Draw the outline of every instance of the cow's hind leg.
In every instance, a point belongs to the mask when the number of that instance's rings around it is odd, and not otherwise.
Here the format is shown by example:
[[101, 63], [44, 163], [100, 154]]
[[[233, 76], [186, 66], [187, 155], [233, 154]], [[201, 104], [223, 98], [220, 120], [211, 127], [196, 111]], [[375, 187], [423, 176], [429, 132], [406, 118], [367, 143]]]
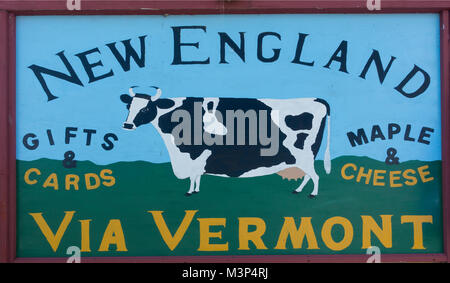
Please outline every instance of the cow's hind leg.
[[319, 181], [319, 177], [315, 171], [313, 169], [313, 172], [311, 174], [311, 178], [314, 184], [314, 188], [312, 192], [309, 196], [311, 198], [315, 198], [313, 197], [317, 196], [318, 192]]
[[310, 179], [309, 175], [305, 175], [300, 186], [295, 190], [294, 189], [293, 193], [300, 193], [311, 178]]
[[295, 193], [300, 192], [303, 190], [304, 187], [308, 182], [310, 178], [313, 182], [314, 186], [314, 188], [312, 192], [309, 196], [310, 198], [314, 198], [318, 193], [319, 179], [319, 177], [315, 171], [313, 166], [310, 166], [309, 168], [305, 166], [305, 167], [301, 169], [305, 172], [305, 176], [303, 181], [299, 188], [294, 191]]

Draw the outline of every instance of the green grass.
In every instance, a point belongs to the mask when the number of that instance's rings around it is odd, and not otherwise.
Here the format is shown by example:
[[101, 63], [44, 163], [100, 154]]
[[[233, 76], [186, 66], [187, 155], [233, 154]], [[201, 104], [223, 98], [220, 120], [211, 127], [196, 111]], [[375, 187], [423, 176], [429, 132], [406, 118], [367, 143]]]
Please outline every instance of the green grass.
[[[361, 215], [371, 215], [381, 227], [381, 215], [392, 215], [392, 248], [386, 248], [372, 235], [372, 244], [380, 247], [383, 253], [442, 253], [441, 162], [408, 161], [397, 165], [389, 165], [365, 157], [343, 156], [332, 161], [332, 172], [328, 176], [324, 171], [322, 161], [316, 161], [315, 168], [320, 177], [319, 194], [315, 199], [307, 198], [313, 188], [311, 181], [300, 194], [291, 193], [301, 182], [284, 180], [278, 175], [249, 178], [228, 178], [209, 176], [202, 176], [200, 193], [187, 197], [183, 194], [189, 189], [189, 180], [180, 180], [174, 177], [170, 163], [156, 164], [145, 162], [121, 162], [100, 167], [89, 161], [78, 161], [77, 167], [72, 169], [63, 168], [61, 161], [42, 159], [31, 161], [17, 161], [17, 253], [19, 257], [41, 257], [66, 256], [67, 247], [81, 245], [81, 226], [79, 220], [90, 219], [90, 247], [92, 251], [81, 256], [151, 256], [174, 255], [323, 254], [343, 253], [347, 254], [366, 253], [362, 248], [362, 226]], [[434, 181], [422, 183], [419, 178], [417, 185], [410, 187], [391, 188], [387, 186], [377, 187], [353, 180], [347, 181], [341, 177], [341, 167], [349, 162], [368, 169], [398, 170], [415, 169], [426, 164]], [[294, 217], [298, 226], [301, 217], [312, 217], [312, 222], [319, 249], [307, 250], [305, 241], [301, 249], [293, 249], [288, 238], [286, 250], [274, 250], [284, 219], [289, 216]], [[342, 251], [331, 251], [322, 240], [321, 231], [324, 221], [335, 216], [345, 217], [351, 222], [354, 230], [352, 244]], [[184, 217], [185, 210], [199, 210], [183, 238], [173, 251], [169, 250], [162, 239], [149, 210], [162, 210], [169, 229], [173, 235]], [[239, 217], [258, 217], [264, 219], [266, 230], [262, 238], [267, 249], [259, 250], [250, 242], [250, 250], [239, 250]], [[222, 231], [222, 239], [211, 239], [210, 244], [228, 242], [229, 250], [224, 252], [210, 252], [198, 251], [199, 241], [199, 222], [196, 218], [226, 218], [226, 227], [218, 226], [210, 227], [212, 232]], [[41, 212], [54, 233], [64, 217], [64, 211], [77, 211], [60, 242], [58, 250], [54, 252], [29, 213]], [[115, 252], [115, 245], [110, 246], [112, 251], [104, 252], [98, 251], [106, 227], [110, 219], [120, 219], [128, 252]], [[433, 224], [423, 224], [424, 250], [412, 250], [413, 240], [412, 224], [400, 224], [401, 215], [433, 215]], [[112, 170], [117, 183], [112, 187], [101, 186], [94, 190], [86, 190], [84, 183], [84, 173], [98, 173], [105, 168]], [[80, 175], [80, 190], [64, 190], [64, 177], [67, 173]], [[44, 180], [52, 173], [58, 173], [59, 189], [43, 188]], [[32, 178], [38, 180], [37, 184], [29, 185], [24, 182], [24, 172], [30, 168], [39, 168], [41, 175], [32, 174]], [[342, 230], [337, 225], [331, 232], [337, 242], [342, 238]]]

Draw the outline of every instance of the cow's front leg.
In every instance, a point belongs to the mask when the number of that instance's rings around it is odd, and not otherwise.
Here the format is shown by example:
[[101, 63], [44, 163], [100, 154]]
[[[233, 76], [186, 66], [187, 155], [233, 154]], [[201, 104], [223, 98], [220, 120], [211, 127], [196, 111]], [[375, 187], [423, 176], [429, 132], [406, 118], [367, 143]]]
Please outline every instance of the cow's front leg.
[[191, 196], [194, 191], [195, 179], [195, 177], [191, 177], [190, 180], [190, 186], [189, 191], [184, 195], [188, 196]]
[[200, 188], [200, 183], [201, 175], [200, 175], [196, 177], [195, 182], [195, 186], [194, 193], [198, 193]]
[[297, 189], [292, 192], [294, 193], [300, 193], [311, 178], [310, 177], [309, 175], [305, 175], [303, 180], [301, 184]]

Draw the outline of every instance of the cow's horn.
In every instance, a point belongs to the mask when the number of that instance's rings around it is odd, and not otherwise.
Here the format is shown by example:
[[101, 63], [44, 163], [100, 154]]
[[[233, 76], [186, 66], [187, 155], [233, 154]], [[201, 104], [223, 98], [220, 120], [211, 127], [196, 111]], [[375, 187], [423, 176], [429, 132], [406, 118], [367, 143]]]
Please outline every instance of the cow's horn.
[[135, 86], [133, 86], [129, 88], [129, 92], [130, 96], [134, 97], [135, 96], [135, 92], [134, 94], [133, 89]]
[[151, 86], [151, 87], [156, 89], [157, 90], [155, 95], [153, 96], [152, 97], [152, 101], [155, 101], [160, 98], [160, 97], [162, 93], [161, 89], [155, 86]]

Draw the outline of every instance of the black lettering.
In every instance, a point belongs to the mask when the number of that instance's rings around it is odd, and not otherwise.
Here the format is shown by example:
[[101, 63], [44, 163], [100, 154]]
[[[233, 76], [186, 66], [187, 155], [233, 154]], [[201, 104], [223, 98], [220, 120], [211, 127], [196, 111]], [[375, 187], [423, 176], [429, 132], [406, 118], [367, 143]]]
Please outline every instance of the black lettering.
[[76, 134], [70, 132], [76, 132], [77, 130], [77, 128], [75, 127], [66, 127], [65, 136], [65, 144], [69, 144], [70, 142], [70, 138], [72, 137], [76, 137]]
[[85, 70], [85, 71], [89, 78], [89, 83], [91, 83], [100, 80], [104, 78], [109, 77], [114, 75], [113, 71], [111, 69], [109, 72], [99, 76], [95, 76], [93, 72], [93, 68], [99, 66], [103, 66], [103, 64], [100, 60], [94, 63], [90, 63], [87, 58], [87, 55], [94, 53], [98, 53], [100, 54], [99, 48], [95, 48], [90, 50], [77, 54], [76, 55], [80, 60]]
[[[23, 143], [25, 147], [26, 148], [30, 150], [35, 150], [39, 145], [39, 141], [40, 140], [36, 139], [36, 135], [32, 133], [27, 133], [23, 138]], [[31, 144], [28, 142], [30, 138], [34, 138], [31, 140]]]
[[109, 48], [121, 66], [125, 72], [129, 71], [131, 67], [130, 65], [131, 61], [131, 58], [133, 58], [134, 62], [141, 68], [145, 66], [145, 40], [146, 36], [139, 36], [140, 44], [140, 57], [130, 43], [132, 39], [126, 39], [128, 40], [121, 41], [125, 48], [125, 56], [123, 57], [119, 52], [115, 46], [116, 42], [106, 44]]
[[372, 143], [375, 139], [380, 138], [383, 140], [385, 140], [385, 136], [383, 134], [379, 125], [375, 125], [372, 127], [371, 138]]
[[273, 56], [268, 58], [263, 56], [263, 38], [267, 36], [274, 36], [281, 40], [281, 36], [277, 33], [273, 32], [263, 32], [258, 35], [257, 46], [257, 57], [260, 61], [265, 63], [272, 62], [273, 62], [279, 59], [281, 49], [277, 48], [273, 48]]
[[355, 144], [362, 145], [363, 140], [366, 145], [368, 143], [368, 139], [363, 128], [357, 130], [357, 135], [356, 135], [352, 132], [348, 132], [347, 135], [350, 143], [352, 147], [354, 147], [357, 145]]
[[415, 139], [409, 136], [411, 131], [411, 126], [409, 123], [406, 127], [404, 138], [404, 140], [409, 141], [415, 141]]
[[332, 62], [335, 61], [340, 63], [340, 66], [339, 71], [343, 72], [348, 73], [347, 68], [346, 61], [347, 63], [347, 41], [343, 40], [332, 56], [328, 62], [324, 67], [329, 68]]
[[46, 82], [42, 74], [44, 74], [58, 78], [77, 85], [83, 86], [83, 85], [70, 63], [68, 61], [64, 54], [64, 50], [60, 52], [55, 55], [59, 56], [64, 65], [69, 73], [67, 74], [57, 71], [45, 68], [34, 64], [29, 66], [29, 67], [34, 73], [42, 87], [47, 96], [48, 102], [59, 97], [53, 95], [50, 91]]
[[[399, 85], [394, 88], [396, 90], [406, 97], [411, 98], [413, 98], [423, 93], [428, 87], [430, 83], [430, 78], [429, 74], [419, 67], [415, 65], [414, 64], [414, 68], [411, 71]], [[405, 85], [419, 72], [423, 74], [424, 80], [421, 86], [415, 91], [408, 93], [404, 90]]]
[[314, 61], [310, 62], [307, 62], [301, 61], [301, 56], [305, 40], [305, 38], [309, 35], [307, 34], [299, 33], [299, 37], [298, 39], [296, 51], [295, 56], [292, 62], [292, 63], [310, 66], [312, 66], [314, 65]]
[[372, 64], [372, 62], [375, 62], [375, 64], [380, 83], [382, 84], [393, 62], [396, 58], [396, 57], [391, 56], [391, 57], [390, 61], [386, 67], [387, 68], [383, 68], [379, 52], [378, 51], [374, 49], [364, 68], [359, 76], [360, 77], [364, 79], [365, 79], [367, 73], [369, 69]]
[[388, 138], [391, 139], [392, 139], [394, 135], [400, 133], [401, 129], [399, 125], [394, 123], [389, 123], [388, 126]]
[[238, 45], [229, 37], [229, 35], [223, 32], [219, 32], [220, 40], [220, 58], [221, 58], [219, 63], [224, 64], [222, 63], [228, 64], [228, 63], [225, 59], [225, 45], [227, 45], [240, 57], [243, 62], [245, 62], [245, 47], [244, 32], [239, 32], [240, 36], [240, 46], [236, 46]]
[[104, 137], [104, 141], [106, 142], [101, 145], [103, 149], [108, 151], [113, 149], [114, 148], [114, 144], [113, 143], [110, 139], [115, 140], [113, 141], [118, 141], [118, 137], [114, 134], [112, 133], [107, 133]]
[[51, 130], [49, 129], [46, 130], [48, 138], [50, 145], [54, 146], [53, 145], [55, 144], [54, 141]]
[[192, 46], [198, 49], [199, 47], [199, 42], [191, 43], [182, 43], [181, 40], [181, 30], [184, 29], [200, 29], [204, 31], [206, 34], [206, 26], [179, 26], [175, 27], [172, 27], [173, 31], [174, 41], [174, 56], [173, 60], [172, 65], [193, 64], [209, 64], [210, 62], [209, 56], [206, 60], [202, 61], [184, 61], [182, 60], [181, 51], [181, 47], [184, 46]]
[[430, 142], [429, 140], [425, 140], [424, 138], [428, 138], [432, 136], [427, 132], [429, 132], [433, 133], [434, 131], [434, 129], [433, 128], [423, 127], [419, 135], [418, 142], [426, 144], [430, 144]]
[[95, 134], [96, 132], [96, 130], [92, 129], [84, 129], [83, 132], [87, 134], [86, 139], [86, 146], [89, 146], [91, 143], [91, 138], [92, 134]]

